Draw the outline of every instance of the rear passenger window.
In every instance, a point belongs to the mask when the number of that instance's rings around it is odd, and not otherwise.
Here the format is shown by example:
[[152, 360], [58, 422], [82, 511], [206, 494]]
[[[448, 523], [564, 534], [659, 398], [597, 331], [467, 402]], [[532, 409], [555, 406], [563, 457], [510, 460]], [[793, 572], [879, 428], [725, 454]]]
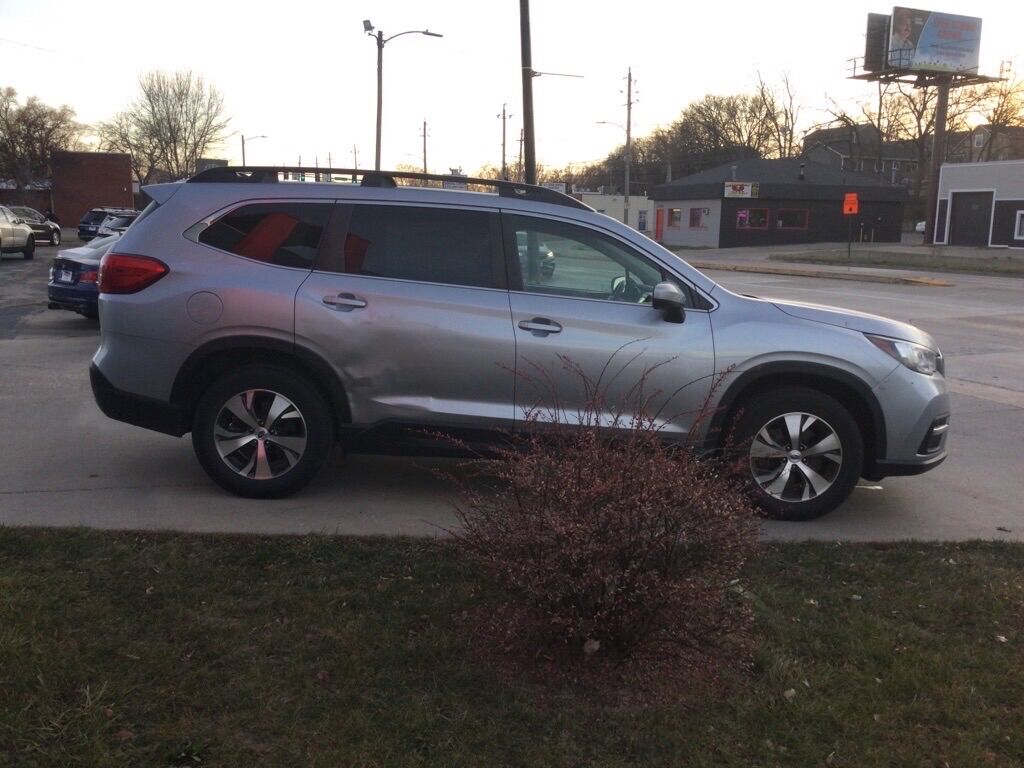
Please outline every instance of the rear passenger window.
[[494, 287], [493, 264], [498, 243], [492, 233], [490, 216], [487, 212], [411, 206], [358, 204], [353, 206], [348, 230], [340, 252], [329, 254], [323, 268], [344, 273], [476, 287]]
[[244, 206], [230, 212], [202, 231], [198, 238], [200, 243], [255, 260], [287, 267], [312, 268], [320, 241], [333, 205], [326, 203], [258, 203]]

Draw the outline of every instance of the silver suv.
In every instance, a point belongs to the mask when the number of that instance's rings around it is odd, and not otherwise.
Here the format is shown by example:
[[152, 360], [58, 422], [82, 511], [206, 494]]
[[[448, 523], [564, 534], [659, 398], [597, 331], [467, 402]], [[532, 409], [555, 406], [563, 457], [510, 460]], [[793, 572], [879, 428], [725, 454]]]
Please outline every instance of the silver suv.
[[[289, 183], [286, 171], [328, 174], [321, 169], [215, 168], [182, 183], [147, 187], [153, 202], [102, 261], [99, 302], [102, 336], [90, 373], [100, 408], [112, 418], [178, 436], [190, 433], [198, 460], [215, 483], [245, 497], [277, 497], [297, 491], [315, 477], [337, 442], [351, 452], [450, 453], [453, 435], [476, 449], [523, 426], [526, 409], [551, 407], [555, 391], [561, 413], [574, 413], [588, 397], [564, 362], [568, 359], [595, 382], [616, 353], [633, 363], [630, 371], [601, 380], [609, 403], [627, 397], [642, 369], [668, 439], [696, 441], [707, 450], [721, 449], [726, 433], [744, 448], [752, 492], [770, 516], [803, 520], [827, 512], [845, 500], [858, 479], [922, 473], [944, 461], [950, 410], [942, 356], [931, 336], [907, 324], [861, 313], [735, 295], [637, 232], [552, 189], [482, 180], [499, 194], [396, 184], [396, 176], [438, 181], [446, 177], [360, 171], [361, 183]], [[533, 387], [519, 372], [540, 372], [553, 387]], [[710, 397], [712, 418], [696, 418]]]

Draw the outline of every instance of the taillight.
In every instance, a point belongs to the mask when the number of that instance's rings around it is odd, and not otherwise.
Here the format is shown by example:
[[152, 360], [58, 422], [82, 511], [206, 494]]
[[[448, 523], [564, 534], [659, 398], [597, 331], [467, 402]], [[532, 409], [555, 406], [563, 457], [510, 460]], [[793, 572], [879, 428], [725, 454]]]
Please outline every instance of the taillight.
[[98, 282], [98, 274], [96, 270], [90, 270], [79, 273], [78, 283], [94, 284]]
[[149, 257], [109, 252], [101, 258], [98, 281], [100, 292], [111, 294], [130, 294], [140, 291], [154, 283], [168, 273], [168, 267], [159, 260]]

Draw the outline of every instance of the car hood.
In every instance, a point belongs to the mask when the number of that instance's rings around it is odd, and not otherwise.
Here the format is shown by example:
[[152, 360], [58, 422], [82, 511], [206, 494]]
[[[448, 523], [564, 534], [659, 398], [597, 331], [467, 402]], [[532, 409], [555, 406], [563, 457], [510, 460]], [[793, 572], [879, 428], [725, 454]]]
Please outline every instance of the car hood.
[[877, 335], [909, 341], [937, 350], [938, 346], [931, 335], [910, 324], [871, 314], [822, 305], [766, 299], [784, 313], [793, 317]]

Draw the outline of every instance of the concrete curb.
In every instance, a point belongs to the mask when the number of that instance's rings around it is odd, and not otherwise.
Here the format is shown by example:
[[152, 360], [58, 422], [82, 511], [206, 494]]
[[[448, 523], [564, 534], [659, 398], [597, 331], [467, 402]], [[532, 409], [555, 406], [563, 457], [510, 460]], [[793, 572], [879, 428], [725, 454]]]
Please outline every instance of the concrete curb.
[[954, 283], [938, 278], [924, 276], [920, 277], [894, 276], [827, 270], [792, 267], [777, 267], [754, 264], [687, 261], [696, 269], [755, 273], [830, 279], [889, 284], [912, 285], [923, 287], [953, 287]]

